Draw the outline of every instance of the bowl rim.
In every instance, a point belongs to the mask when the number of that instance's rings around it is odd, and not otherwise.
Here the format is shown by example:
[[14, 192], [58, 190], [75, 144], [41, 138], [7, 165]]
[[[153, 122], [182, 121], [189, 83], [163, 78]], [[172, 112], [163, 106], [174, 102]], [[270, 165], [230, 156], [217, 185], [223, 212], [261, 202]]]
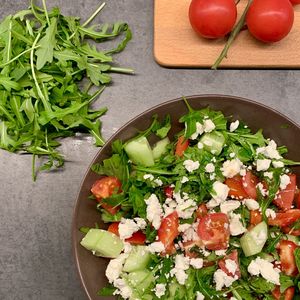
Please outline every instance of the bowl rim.
[[187, 100], [196, 98], [203, 99], [209, 98], [230, 99], [249, 104], [258, 106], [259, 107], [271, 111], [276, 114], [293, 124], [296, 128], [300, 130], [300, 124], [298, 124], [294, 121], [281, 112], [267, 105], [254, 100], [248, 98], [225, 94], [195, 94], [197, 95], [182, 96], [178, 98], [173, 99], [164, 101], [149, 108], [132, 118], [124, 124], [115, 132], [111, 136], [105, 143], [97, 152], [91, 161], [88, 168], [85, 172], [78, 189], [76, 199], [74, 203], [72, 215], [71, 232], [72, 251], [73, 259], [75, 262], [77, 273], [77, 277], [79, 275], [80, 283], [86, 295], [89, 300], [93, 300], [90, 294], [84, 281], [82, 272], [80, 268], [79, 257], [77, 251], [77, 244], [76, 235], [78, 232], [78, 228], [75, 228], [76, 218], [78, 214], [79, 210], [79, 200], [80, 193], [82, 189], [83, 184], [90, 170], [92, 165], [94, 164], [104, 147], [112, 141], [119, 133], [121, 131], [128, 126], [137, 119], [144, 115], [161, 107], [166, 106], [174, 102], [183, 101], [183, 97], [187, 99]]

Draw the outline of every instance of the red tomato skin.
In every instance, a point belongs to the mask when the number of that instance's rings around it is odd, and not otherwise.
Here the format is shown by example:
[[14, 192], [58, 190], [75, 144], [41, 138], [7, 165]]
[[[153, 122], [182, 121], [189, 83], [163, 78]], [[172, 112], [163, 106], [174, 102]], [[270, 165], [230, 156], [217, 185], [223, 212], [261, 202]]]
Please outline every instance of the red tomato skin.
[[295, 193], [294, 203], [297, 209], [298, 207], [300, 210], [300, 191], [298, 188]]
[[189, 19], [192, 26], [195, 32], [201, 36], [212, 39], [224, 37], [226, 35], [231, 31], [236, 21], [237, 15], [237, 11], [236, 6], [234, 0], [192, 0], [189, 9]]
[[203, 202], [202, 205], [201, 203], [196, 211], [196, 214], [197, 218], [201, 218], [205, 216], [206, 214], [207, 216], [208, 211], [206, 206]]
[[111, 214], [114, 215], [119, 211], [120, 207], [118, 206], [114, 207], [106, 203], [102, 203], [102, 199], [105, 198], [109, 197], [113, 194], [115, 193], [119, 193], [122, 191], [121, 188], [122, 184], [118, 178], [111, 176], [106, 176], [94, 182], [91, 189], [92, 194], [94, 195], [103, 208]]
[[[239, 278], [241, 277], [241, 273], [239, 263], [238, 256], [238, 252], [237, 250], [233, 250], [230, 254], [225, 256], [225, 257], [220, 260], [219, 259], [218, 265], [220, 269], [224, 271], [227, 275], [232, 277], [236, 276]], [[228, 259], [229, 259], [233, 260], [236, 263], [237, 267], [237, 269], [234, 274], [230, 272], [229, 271], [226, 267], [226, 263], [224, 262]]]
[[284, 298], [281, 298], [282, 294], [280, 292], [280, 288], [281, 287], [277, 286], [276, 287], [272, 292], [273, 297], [277, 300], [283, 299], [286, 300], [292, 300], [294, 297], [295, 289], [294, 287], [290, 287], [285, 290], [284, 294]]
[[185, 136], [180, 136], [178, 139], [176, 146], [175, 153], [176, 156], [181, 157], [183, 156], [185, 150], [188, 148], [189, 144], [189, 140], [184, 137]]
[[294, 254], [295, 249], [298, 248], [296, 244], [294, 242], [286, 240], [281, 240], [277, 246], [277, 250], [279, 253], [280, 260], [281, 264], [281, 270], [287, 275], [291, 276], [295, 276], [298, 274], [298, 270], [296, 264]]
[[243, 187], [245, 191], [249, 197], [255, 200], [257, 199], [257, 192], [256, 187], [259, 182], [258, 178], [250, 171], [247, 171], [245, 176], [242, 177]]
[[250, 224], [255, 226], [256, 225], [262, 222], [262, 215], [260, 211], [258, 210], [251, 210], [250, 213]]
[[[145, 244], [146, 239], [146, 235], [141, 231], [138, 231], [134, 233], [133, 234], [130, 238], [125, 239], [125, 241], [130, 243], [131, 244], [137, 245], [141, 245]], [[113, 233], [118, 236], [119, 236], [119, 222], [115, 222], [110, 224], [107, 230], [112, 233]]]
[[178, 214], [175, 210], [174, 212], [170, 214], [162, 220], [161, 224], [158, 230], [158, 240], [162, 242], [164, 245], [166, 250], [170, 250], [171, 245], [172, 246], [174, 239], [178, 236], [179, 232], [178, 229], [179, 223], [179, 219]]
[[268, 224], [272, 226], [286, 227], [292, 224], [300, 218], [300, 209], [291, 209], [284, 212], [280, 212], [276, 213], [276, 217], [273, 219], [269, 217], [268, 220]]
[[291, 5], [295, 5], [300, 4], [300, 0], [291, 0], [289, 1], [293, 4]]
[[246, 21], [248, 29], [253, 36], [257, 39], [263, 42], [275, 42], [279, 41], [285, 37], [290, 31], [293, 25], [294, 19], [294, 11], [292, 6], [289, 0], [253, 0], [251, 5], [246, 16]]
[[289, 234], [295, 236], [300, 236], [300, 229], [292, 229], [292, 225], [290, 226], [286, 226], [282, 228], [282, 230], [284, 233]]
[[225, 181], [225, 183], [229, 188], [230, 189], [228, 195], [233, 198], [240, 199], [244, 199], [249, 197], [244, 188], [243, 189], [243, 184], [242, 177], [239, 175], [237, 175], [232, 178], [227, 178]]
[[289, 174], [290, 182], [284, 190], [280, 190], [278, 194], [274, 200], [273, 203], [281, 209], [283, 210], [287, 210], [291, 208], [292, 206], [295, 195], [296, 189], [296, 175], [294, 174]]
[[229, 220], [226, 214], [222, 213], [211, 213], [201, 218], [199, 223], [197, 232], [200, 238], [203, 242], [206, 248], [210, 250], [218, 250], [227, 249], [230, 235], [229, 228]]
[[165, 186], [164, 189], [164, 193], [167, 198], [172, 198], [173, 196], [174, 190], [175, 189], [170, 186]]

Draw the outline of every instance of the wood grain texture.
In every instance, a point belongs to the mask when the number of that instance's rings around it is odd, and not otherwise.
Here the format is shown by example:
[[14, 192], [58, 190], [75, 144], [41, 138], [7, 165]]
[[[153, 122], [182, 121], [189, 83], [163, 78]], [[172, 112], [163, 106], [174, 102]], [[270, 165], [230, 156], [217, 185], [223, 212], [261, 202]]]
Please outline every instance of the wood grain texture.
[[[169, 67], [195, 67], [210, 68], [218, 57], [223, 48], [225, 43], [225, 39], [209, 40], [199, 37], [193, 30], [190, 25], [188, 17], [188, 11], [190, 0], [173, 0], [171, 5], [169, 0], [155, 0], [154, 15], [154, 56], [156, 61], [161, 65]], [[295, 19], [293, 27], [288, 36], [279, 42], [271, 44], [265, 44], [254, 39], [247, 30], [242, 31], [238, 36], [229, 50], [227, 59], [224, 59], [220, 67], [227, 68], [275, 68], [300, 69], [300, 5], [295, 7]], [[241, 0], [238, 9], [240, 15], [247, 2], [246, 0]]]

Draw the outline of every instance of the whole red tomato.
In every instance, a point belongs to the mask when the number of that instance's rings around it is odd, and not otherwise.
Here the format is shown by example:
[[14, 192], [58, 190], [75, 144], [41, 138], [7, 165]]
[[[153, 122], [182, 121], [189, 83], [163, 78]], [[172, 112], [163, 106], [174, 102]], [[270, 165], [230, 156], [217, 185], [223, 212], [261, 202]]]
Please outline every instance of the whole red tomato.
[[290, 31], [293, 25], [294, 19], [294, 11], [290, 1], [288, 0], [253, 0], [246, 17], [246, 22], [249, 30], [252, 35], [259, 40], [265, 42], [275, 42], [279, 41], [285, 37]]
[[223, 37], [231, 31], [236, 21], [237, 15], [237, 11], [236, 6], [234, 0], [192, 0], [189, 9], [189, 16], [190, 22], [194, 30], [200, 35], [206, 38], [218, 38]]

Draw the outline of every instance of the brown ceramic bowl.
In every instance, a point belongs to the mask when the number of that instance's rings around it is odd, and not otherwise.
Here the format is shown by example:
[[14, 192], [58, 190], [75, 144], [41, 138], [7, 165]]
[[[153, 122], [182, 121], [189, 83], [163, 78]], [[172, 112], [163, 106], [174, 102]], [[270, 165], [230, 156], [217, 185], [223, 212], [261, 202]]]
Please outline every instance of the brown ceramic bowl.
[[[215, 95], [203, 95], [199, 96], [191, 96], [187, 98], [191, 106], [196, 109], [208, 106], [216, 110], [220, 110], [227, 116], [233, 116], [233, 120], [238, 119], [243, 120], [254, 131], [262, 128], [265, 136], [274, 139], [278, 145], [285, 145], [289, 148], [288, 158], [299, 161], [299, 146], [295, 141], [300, 138], [300, 127], [283, 115], [276, 111], [261, 104], [249, 100], [231, 96]], [[81, 186], [74, 212], [72, 229], [73, 237], [73, 248], [77, 267], [82, 284], [87, 295], [90, 300], [102, 299], [95, 294], [99, 289], [107, 284], [105, 276], [105, 270], [108, 260], [96, 257], [82, 247], [79, 243], [83, 235], [78, 229], [83, 226], [94, 227], [96, 221], [101, 226], [106, 227], [100, 220], [100, 215], [96, 210], [94, 202], [87, 199], [90, 194], [90, 189], [93, 183], [99, 176], [89, 169], [86, 174]], [[152, 116], [156, 114], [160, 117], [170, 114], [172, 119], [173, 127], [170, 137], [176, 132], [182, 130], [182, 125], [177, 120], [188, 111], [185, 104], [181, 98], [162, 103], [154, 107], [141, 114], [126, 124], [108, 140], [104, 147], [97, 154], [92, 163], [100, 162], [111, 155], [111, 143], [116, 139], [126, 140], [135, 136], [139, 130], [144, 130], [150, 125]], [[300, 168], [295, 168], [294, 170], [300, 178]], [[107, 297], [104, 299], [116, 299], [113, 297]]]

